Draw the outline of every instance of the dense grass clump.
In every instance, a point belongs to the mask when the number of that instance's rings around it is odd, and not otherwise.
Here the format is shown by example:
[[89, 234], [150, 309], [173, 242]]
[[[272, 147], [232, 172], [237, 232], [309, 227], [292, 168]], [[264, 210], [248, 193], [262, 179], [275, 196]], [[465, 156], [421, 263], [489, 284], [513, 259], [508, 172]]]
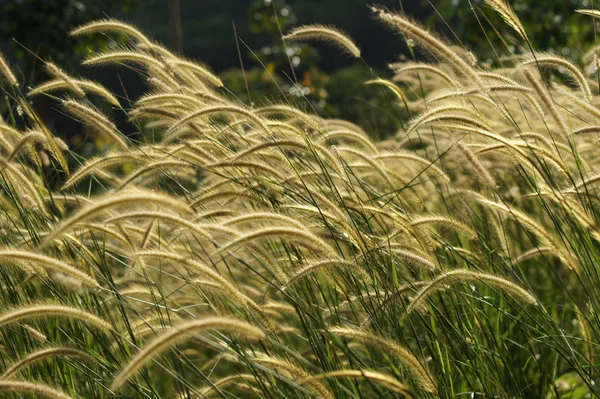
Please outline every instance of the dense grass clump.
[[[76, 29], [73, 35], [118, 33], [129, 37], [129, 47], [91, 56], [86, 65], [124, 64], [148, 78], [148, 92], [131, 104], [94, 82], [69, 76], [55, 64], [47, 63], [50, 81], [23, 93], [9, 65], [0, 57], [0, 72], [15, 113], [0, 125], [0, 263], [0, 396], [30, 394], [41, 397], [232, 398], [348, 398], [397, 397], [578, 398], [599, 396], [596, 346], [600, 341], [600, 217], [599, 86], [588, 71], [563, 58], [533, 50], [516, 15], [505, 1], [487, 1], [516, 31], [530, 53], [502, 58], [502, 68], [480, 66], [475, 56], [440, 39], [406, 16], [375, 7], [374, 16], [438, 62], [393, 63], [394, 78], [367, 81], [391, 92], [412, 117], [403, 130], [385, 141], [374, 142], [361, 128], [343, 120], [328, 119], [288, 103], [251, 106], [237, 102], [208, 67], [176, 56], [129, 25], [106, 19]], [[33, 111], [27, 97], [45, 95], [107, 144], [106, 150], [69, 171], [70, 150]], [[359, 58], [361, 52], [343, 32], [324, 26], [309, 26], [292, 31], [284, 40], [323, 39]], [[126, 137], [102, 110], [100, 103], [126, 113], [143, 134]]]

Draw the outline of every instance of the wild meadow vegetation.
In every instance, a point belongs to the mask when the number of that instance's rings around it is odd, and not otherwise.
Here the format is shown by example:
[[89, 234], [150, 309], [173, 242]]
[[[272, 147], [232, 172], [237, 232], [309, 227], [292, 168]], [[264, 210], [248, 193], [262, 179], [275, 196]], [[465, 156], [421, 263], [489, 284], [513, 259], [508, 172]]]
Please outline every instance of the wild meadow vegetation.
[[[514, 11], [502, 0], [486, 0], [511, 28], [524, 50], [521, 55], [502, 54], [498, 65], [483, 64], [469, 51], [439, 38], [406, 15], [374, 7], [371, 14], [409, 43], [422, 60], [391, 64], [393, 79], [376, 78], [366, 82], [388, 92], [399, 110], [412, 116], [403, 130], [376, 143], [357, 125], [316, 115], [300, 101], [250, 105], [239, 102], [207, 67], [174, 54], [129, 25], [113, 20], [96, 21], [74, 30], [71, 35], [126, 35], [129, 46], [91, 55], [83, 63], [92, 67], [129, 66], [147, 78], [148, 92], [137, 100], [111, 93], [97, 83], [68, 75], [52, 62], [45, 63], [50, 80], [34, 88], [22, 87], [7, 61], [0, 59], [1, 81], [12, 110], [0, 125], [0, 242], [0, 396], [62, 398], [462, 398], [586, 398], [600, 395], [597, 383], [600, 335], [600, 154], [597, 149], [600, 126], [598, 59], [593, 43], [583, 66], [534, 48]], [[105, 144], [105, 151], [85, 161], [74, 156], [63, 140], [67, 132], [54, 132], [34, 110], [30, 102], [43, 95]], [[284, 41], [323, 39], [352, 57], [360, 58], [360, 50], [345, 33], [326, 26], [301, 26], [283, 36]], [[103, 110], [126, 113], [141, 134], [125, 136]], [[581, 24], [593, 24], [598, 12], [580, 9]]]

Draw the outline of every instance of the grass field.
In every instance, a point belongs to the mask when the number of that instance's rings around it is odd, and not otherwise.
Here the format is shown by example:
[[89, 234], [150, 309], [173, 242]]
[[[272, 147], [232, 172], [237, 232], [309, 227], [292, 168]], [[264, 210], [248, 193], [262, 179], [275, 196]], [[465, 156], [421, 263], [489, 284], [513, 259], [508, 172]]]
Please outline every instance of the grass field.
[[[70, 76], [48, 61], [49, 81], [34, 88], [22, 88], [4, 59], [0, 63], [0, 77], [12, 109], [0, 126], [0, 296], [0, 396], [63, 398], [572, 398], [597, 397], [600, 290], [600, 152], [600, 104], [596, 49], [590, 50], [582, 67], [562, 57], [534, 50], [514, 11], [502, 0], [485, 1], [500, 13], [526, 50], [523, 55], [503, 54], [498, 68], [479, 62], [474, 54], [437, 37], [404, 15], [374, 7], [372, 15], [433, 61], [393, 63], [394, 79], [376, 77], [365, 83], [379, 85], [411, 119], [398, 133], [378, 143], [353, 123], [315, 115], [302, 101], [250, 106], [239, 102], [207, 66], [176, 56], [129, 25], [110, 20], [94, 22], [74, 30], [73, 35], [119, 34], [128, 36], [129, 47], [92, 55], [83, 62], [91, 67], [124, 64], [147, 78], [148, 92], [139, 99], [128, 99], [109, 92], [97, 83]], [[46, 95], [55, 106], [84, 125], [90, 138], [104, 144], [104, 150], [92, 159], [80, 160], [32, 109], [29, 99]], [[360, 58], [360, 50], [343, 32], [324, 26], [303, 26], [288, 33], [283, 40], [325, 40], [351, 57]], [[143, 134], [126, 137], [103, 111], [124, 112]], [[580, 10], [581, 24], [591, 24], [600, 13]]]

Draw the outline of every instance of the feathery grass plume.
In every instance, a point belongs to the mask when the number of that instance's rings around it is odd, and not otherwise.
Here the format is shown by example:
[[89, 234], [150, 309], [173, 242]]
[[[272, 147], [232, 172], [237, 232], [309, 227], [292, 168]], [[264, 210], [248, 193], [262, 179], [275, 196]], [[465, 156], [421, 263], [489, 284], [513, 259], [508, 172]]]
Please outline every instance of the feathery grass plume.
[[[225, 377], [215, 381], [211, 381], [209, 386], [206, 387], [199, 391], [199, 396], [202, 397], [208, 396], [212, 390], [217, 389], [221, 387], [227, 386], [233, 383], [239, 384], [238, 380], [247, 380], [254, 381], [258, 379], [258, 375], [248, 374], [236, 374], [238, 375], [233, 375]], [[184, 399], [188, 396], [182, 396], [181, 399]]]
[[143, 219], [162, 220], [180, 225], [186, 229], [191, 231], [206, 239], [212, 239], [212, 237], [201, 225], [188, 221], [176, 213], [169, 213], [157, 211], [133, 211], [135, 212], [116, 215], [104, 221], [104, 223], [113, 223], [131, 219], [135, 219], [139, 218]]
[[100, 287], [97, 281], [87, 274], [71, 266], [64, 262], [42, 254], [12, 249], [0, 249], [0, 259], [3, 262], [14, 262], [18, 264], [22, 262], [30, 262], [41, 266], [45, 269], [59, 272], [74, 278], [87, 286], [94, 288]]
[[545, 253], [553, 253], [554, 249], [551, 247], [536, 247], [529, 250], [527, 251], [518, 256], [516, 260], [517, 263], [519, 263], [533, 257], [541, 255]]
[[171, 159], [167, 160], [163, 160], [150, 163], [140, 168], [126, 177], [116, 189], [117, 192], [125, 188], [136, 180], [145, 175], [149, 173], [157, 173], [166, 168], [168, 172], [172, 172], [176, 169], [183, 168], [194, 168], [194, 165], [188, 162]]
[[193, 112], [184, 116], [169, 128], [166, 134], [171, 134], [182, 126], [198, 118], [208, 116], [215, 114], [229, 114], [227, 113], [237, 114], [245, 117], [249, 120], [255, 123], [262, 128], [267, 137], [273, 134], [265, 122], [265, 121], [258, 117], [252, 112], [240, 106], [232, 105], [217, 105], [215, 106], [210, 106]]
[[430, 108], [411, 120], [409, 127], [406, 131], [406, 135], [410, 133], [421, 125], [426, 121], [435, 116], [447, 113], [450, 115], [455, 115], [460, 114], [478, 116], [472, 108], [468, 108], [462, 105], [456, 104], [457, 105], [451, 104], [453, 105], [446, 105]]
[[568, 75], [584, 94], [587, 101], [591, 103], [593, 99], [592, 93], [589, 85], [584, 75], [578, 67], [566, 59], [552, 54], [544, 53], [529, 57], [521, 65], [526, 66], [530, 65], [551, 66], [560, 71], [564, 71]]
[[12, 151], [7, 157], [7, 161], [10, 162], [19, 155], [19, 153], [23, 147], [32, 141], [35, 142], [45, 142], [47, 137], [43, 133], [34, 131], [30, 131], [23, 135], [19, 141], [15, 146]]
[[192, 332], [199, 332], [211, 329], [216, 329], [238, 334], [242, 334], [248, 338], [259, 339], [263, 338], [264, 334], [260, 329], [240, 320], [224, 317], [209, 317], [203, 319], [176, 324], [164, 333], [156, 337], [145, 345], [143, 349], [135, 356], [129, 362], [114, 379], [111, 385], [111, 390], [116, 391], [145, 365], [149, 361], [154, 357], [159, 355], [172, 345], [187, 340]]
[[397, 85], [390, 81], [385, 79], [378, 78], [364, 82], [365, 85], [369, 85], [374, 84], [383, 86], [388, 88], [401, 100], [407, 109], [409, 108], [407, 96], [404, 93]]
[[190, 95], [181, 93], [161, 92], [156, 92], [141, 97], [135, 104], [135, 108], [140, 108], [144, 106], [150, 106], [154, 105], [157, 106], [162, 104], [174, 102], [183, 103], [187, 104], [190, 107], [199, 107], [204, 105], [204, 101], [203, 101], [197, 97]]
[[287, 34], [282, 37], [283, 40], [316, 40], [331, 43], [349, 55], [355, 58], [360, 58], [361, 54], [360, 50], [356, 44], [349, 38], [347, 34], [331, 26], [319, 25], [303, 25], [293, 29]]
[[411, 391], [409, 386], [400, 382], [392, 376], [374, 371], [361, 369], [362, 370], [336, 370], [312, 376], [306, 380], [300, 381], [300, 383], [323, 379], [338, 378], [363, 378], [380, 383], [389, 389], [402, 394], [406, 397], [414, 399], [415, 397]]
[[313, 272], [321, 269], [338, 268], [351, 270], [367, 284], [372, 285], [373, 283], [372, 279], [366, 271], [360, 266], [353, 262], [346, 261], [342, 259], [334, 259], [330, 260], [320, 261], [308, 265], [294, 272], [294, 274], [287, 280], [281, 290], [286, 290], [289, 286], [297, 280]]
[[419, 254], [409, 250], [395, 247], [398, 245], [383, 245], [383, 246], [375, 248], [379, 250], [385, 249], [389, 249], [392, 254], [396, 255], [408, 263], [432, 271], [439, 270], [439, 267], [429, 259], [422, 254]]
[[252, 212], [238, 216], [222, 221], [223, 226], [229, 226], [257, 222], [267, 222], [269, 223], [273, 221], [291, 225], [300, 229], [308, 231], [310, 230], [302, 223], [297, 220], [287, 216], [278, 213], [260, 212]]
[[480, 177], [484, 184], [489, 187], [492, 188], [496, 187], [497, 184], [495, 180], [473, 152], [465, 145], [460, 141], [456, 143], [457, 147], [462, 153], [472, 166], [476, 172], [478, 177]]
[[464, 128], [471, 127], [482, 130], [491, 131], [491, 127], [486, 124], [480, 117], [457, 113], [453, 113], [449, 114], [440, 114], [431, 116], [421, 121], [419, 126], [413, 126], [413, 130], [423, 125], [430, 124], [446, 124], [450, 123], [459, 126], [463, 126]]
[[[239, 290], [230, 282], [222, 276], [219, 272], [196, 260], [190, 259], [171, 252], [157, 251], [139, 251], [133, 255], [140, 257], [149, 257], [159, 259], [163, 259], [176, 262], [189, 267], [191, 269], [215, 281], [234, 298], [241, 304], [247, 306], [258, 314], [269, 328], [273, 330], [271, 321], [266, 316], [262, 309], [250, 298]], [[280, 279], [284, 279], [285, 275], [279, 277]]]
[[511, 28], [515, 30], [525, 41], [529, 42], [526, 32], [521, 22], [516, 14], [510, 5], [509, 6], [508, 0], [486, 0], [484, 2], [497, 12]]
[[511, 206], [489, 200], [481, 196], [475, 198], [480, 204], [499, 210], [511, 216], [528, 230], [537, 236], [545, 246], [551, 246], [557, 253], [564, 260], [569, 264], [568, 258], [562, 253], [560, 243], [546, 231], [542, 225], [523, 212]]
[[0, 74], [2, 74], [7, 81], [13, 86], [17, 86], [18, 85], [18, 81], [15, 76], [12, 72], [7, 63], [3, 55], [1, 53], [0, 56]]
[[43, 384], [14, 380], [0, 380], [0, 392], [5, 391], [9, 391], [18, 392], [24, 394], [31, 394], [51, 399], [73, 399], [72, 397], [59, 390], [55, 389]]
[[121, 33], [136, 39], [141, 43], [147, 45], [152, 45], [152, 43], [148, 40], [144, 34], [134, 27], [124, 22], [113, 19], [104, 19], [102, 20], [94, 21], [80, 26], [74, 29], [70, 32], [70, 36], [80, 36], [98, 32], [102, 33], [107, 32], [114, 32]]
[[43, 343], [47, 342], [47, 336], [42, 333], [36, 329], [27, 324], [21, 324], [21, 327], [34, 339], [39, 343]]
[[0, 376], [0, 380], [5, 380], [13, 374], [37, 361], [50, 357], [77, 357], [89, 363], [93, 363], [97, 361], [94, 357], [87, 353], [77, 349], [65, 347], [57, 347], [55, 348], [49, 348], [43, 349], [30, 353], [22, 359], [14, 363], [3, 372]]
[[389, 175], [376, 159], [371, 156], [353, 148], [345, 147], [331, 147], [335, 154], [336, 153], [342, 152], [351, 154], [355, 156], [364, 161], [376, 170], [380, 176], [384, 179], [389, 186], [393, 187], [394, 185]]
[[580, 191], [586, 187], [592, 184], [594, 184], [600, 181], [600, 174], [597, 174], [587, 178], [580, 182], [575, 184], [573, 187], [563, 191], [563, 194], [573, 194]]
[[429, 224], [445, 226], [454, 229], [456, 232], [464, 234], [472, 239], [477, 239], [477, 232], [472, 228], [465, 223], [463, 223], [453, 218], [448, 216], [438, 215], [425, 215], [423, 216], [419, 216], [411, 220], [411, 227], [419, 226], [425, 224]]
[[432, 53], [448, 62], [459, 72], [476, 84], [480, 84], [480, 79], [471, 66], [468, 64], [446, 44], [437, 38], [420, 25], [403, 15], [396, 13], [392, 13], [382, 8], [372, 7], [371, 9], [376, 15], [378, 19], [390, 27], [396, 29], [427, 49]]
[[49, 74], [50, 74], [56, 78], [61, 80], [68, 85], [71, 90], [79, 97], [85, 97], [85, 92], [79, 87], [78, 87], [73, 78], [66, 74], [63, 70], [53, 63], [47, 61], [45, 65]]
[[[82, 90], [95, 94], [103, 98], [113, 105], [119, 107], [120, 104], [117, 98], [108, 90], [96, 82], [89, 80], [77, 79], [71, 78], [71, 80], [74, 85]], [[62, 79], [56, 79], [40, 84], [28, 92], [26, 96], [31, 97], [39, 94], [52, 92], [57, 90], [72, 89], [71, 85]]]
[[457, 88], [461, 86], [457, 79], [453, 78], [448, 74], [441, 69], [434, 66], [428, 64], [418, 63], [393, 63], [388, 66], [395, 72], [395, 76], [391, 79], [394, 81], [398, 81], [402, 80], [402, 75], [406, 73], [417, 72], [423, 71], [424, 72], [428, 72], [436, 75], [440, 77], [445, 81]]
[[164, 64], [152, 57], [139, 52], [129, 51], [112, 51], [96, 55], [87, 59], [83, 63], [83, 65], [96, 66], [108, 64], [123, 63], [131, 63], [145, 67], [154, 67], [160, 70], [164, 69]]
[[436, 166], [432, 162], [427, 159], [417, 156], [410, 152], [384, 152], [379, 155], [374, 156], [374, 159], [378, 160], [395, 159], [400, 159], [413, 161], [421, 164], [425, 166], [425, 171], [431, 169], [435, 174], [434, 176], [437, 178], [441, 178], [445, 183], [450, 183], [450, 179], [446, 173], [441, 169]]
[[328, 332], [337, 336], [361, 341], [368, 345], [376, 347], [383, 351], [387, 351], [397, 357], [410, 374], [414, 380], [420, 387], [429, 392], [437, 393], [436, 383], [433, 377], [420, 360], [414, 356], [411, 352], [394, 341], [363, 330], [344, 327], [334, 327], [328, 329]]
[[[219, 162], [214, 164], [206, 165], [205, 168], [212, 171], [216, 169], [229, 168], [238, 168], [256, 170], [265, 174], [269, 174], [274, 176], [281, 181], [286, 178], [274, 168], [263, 163], [256, 162], [250, 161], [225, 161], [223, 162]], [[247, 176], [247, 173], [242, 173], [242, 176]], [[283, 168], [282, 164], [278, 166]]]
[[69, 178], [63, 185], [62, 190], [70, 188], [78, 183], [87, 176], [100, 169], [121, 163], [129, 162], [136, 163], [142, 160], [142, 154], [133, 152], [119, 152], [121, 153], [107, 154], [103, 154], [103, 155], [88, 159], [84, 165], [83, 165], [73, 174]]
[[38, 191], [38, 187], [30, 180], [32, 179], [28, 177], [16, 167], [14, 163], [10, 163], [5, 160], [4, 157], [0, 157], [0, 165], [3, 169], [3, 172], [12, 176], [11, 180], [14, 186], [16, 186], [17, 191], [23, 195], [28, 195], [30, 200], [39, 211], [45, 210], [45, 205], [40, 197], [40, 193]]
[[270, 356], [265, 355], [261, 355], [251, 359], [255, 362], [262, 365], [268, 365], [274, 368], [284, 370], [296, 379], [304, 382], [312, 388], [312, 390], [324, 399], [335, 399], [335, 397], [331, 391], [324, 385], [320, 381], [311, 379], [312, 375], [303, 369], [285, 360]]
[[176, 72], [177, 72], [178, 68], [192, 72], [199, 77], [217, 87], [223, 87], [222, 81], [212, 72], [208, 68], [201, 65], [197, 63], [180, 59], [167, 60], [166, 65], [168, 66]]
[[354, 131], [350, 130], [334, 130], [323, 134], [319, 141], [328, 141], [341, 138], [349, 140], [356, 142], [360, 144], [366, 148], [373, 154], [378, 154], [378, 150], [369, 139]]
[[572, 131], [571, 135], [575, 136], [577, 135], [581, 135], [593, 133], [600, 133], [600, 126], [586, 126]]
[[19, 307], [11, 309], [7, 312], [0, 314], [0, 326], [3, 326], [15, 323], [25, 319], [37, 319], [51, 317], [63, 317], [84, 322], [100, 329], [105, 332], [109, 332], [112, 328], [111, 324], [97, 316], [75, 307], [66, 306], [58, 304], [35, 304], [27, 306]]
[[537, 304], [536, 298], [526, 290], [515, 284], [503, 278], [490, 274], [472, 271], [464, 269], [449, 271], [441, 275], [430, 281], [428, 285], [421, 289], [413, 299], [406, 310], [407, 314], [411, 313], [427, 296], [436, 290], [444, 288], [446, 283], [456, 281], [463, 283], [468, 282], [481, 282], [493, 287], [501, 289], [510, 295], [521, 300], [527, 304]]
[[259, 239], [276, 239], [289, 240], [299, 244], [311, 250], [333, 258], [337, 258], [337, 253], [331, 246], [317, 236], [307, 231], [291, 227], [267, 227], [250, 232], [243, 235], [232, 240], [226, 244], [221, 246], [214, 255], [220, 254], [224, 252]]
[[108, 194], [100, 198], [79, 210], [76, 214], [67, 219], [63, 220], [43, 241], [40, 245], [41, 249], [51, 244], [55, 239], [75, 226], [76, 224], [84, 222], [104, 212], [121, 206], [132, 205], [138, 205], [141, 203], [155, 205], [160, 205], [176, 210], [189, 213], [190, 209], [186, 203], [167, 195], [145, 191], [132, 191], [118, 194]]
[[128, 145], [123, 136], [112, 122], [103, 114], [92, 108], [72, 100], [63, 100], [63, 105], [69, 112], [88, 126], [111, 139], [120, 147], [123, 149], [127, 149]]
[[553, 100], [547, 91], [542, 85], [539, 81], [529, 69], [524, 69], [523, 72], [524, 75], [537, 93], [557, 124], [564, 134], [568, 137], [571, 133], [564, 119], [560, 114]]

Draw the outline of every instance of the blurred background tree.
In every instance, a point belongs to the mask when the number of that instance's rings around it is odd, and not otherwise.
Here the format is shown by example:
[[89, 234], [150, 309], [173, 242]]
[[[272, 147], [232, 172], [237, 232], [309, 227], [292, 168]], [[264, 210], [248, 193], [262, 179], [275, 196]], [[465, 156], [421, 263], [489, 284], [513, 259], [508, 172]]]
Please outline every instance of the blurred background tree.
[[[213, 67], [222, 77], [230, 91], [246, 103], [291, 102], [303, 108], [311, 108], [324, 115], [352, 120], [374, 135], [384, 136], [393, 133], [407, 117], [401, 104], [384, 88], [362, 84], [373, 77], [391, 77], [387, 63], [411, 57], [402, 37], [386, 30], [371, 18], [367, 5], [374, 3], [405, 12], [455, 43], [472, 50], [483, 62], [500, 63], [495, 53], [506, 54], [526, 51], [522, 42], [482, 0], [222, 0], [216, 1], [194, 0], [24, 0], [2, 0], [0, 4], [0, 50], [7, 55], [27, 85], [34, 85], [43, 75], [39, 60], [53, 59], [72, 73], [94, 78], [124, 97], [135, 97], [143, 88], [143, 81], [127, 68], [119, 68], [116, 79], [114, 70], [79, 68], [79, 62], [90, 50], [125, 44], [117, 37], [110, 40], [101, 35], [72, 39], [67, 34], [75, 26], [91, 20], [110, 16], [133, 22], [152, 37], [192, 58], [198, 59]], [[573, 9], [593, 7], [592, 0], [509, 0], [524, 24], [536, 49], [544, 49], [579, 59], [594, 43], [594, 24], [590, 18], [574, 13]], [[362, 59], [352, 60], [325, 45], [314, 43], [290, 43], [286, 48], [279, 37], [293, 27], [310, 23], [331, 24], [346, 30], [362, 49]]]
[[0, 28], [1, 49], [14, 60], [18, 60], [18, 69], [21, 74], [21, 78], [29, 84], [35, 83], [39, 70], [39, 59], [54, 61], [66, 70], [70, 70], [77, 66], [90, 47], [101, 48], [108, 44], [108, 40], [102, 36], [96, 36], [83, 39], [70, 37], [69, 32], [77, 26], [95, 19], [105, 18], [110, 15], [116, 18], [130, 14], [133, 10], [138, 0], [2, 0], [0, 4], [0, 14], [2, 21]]

